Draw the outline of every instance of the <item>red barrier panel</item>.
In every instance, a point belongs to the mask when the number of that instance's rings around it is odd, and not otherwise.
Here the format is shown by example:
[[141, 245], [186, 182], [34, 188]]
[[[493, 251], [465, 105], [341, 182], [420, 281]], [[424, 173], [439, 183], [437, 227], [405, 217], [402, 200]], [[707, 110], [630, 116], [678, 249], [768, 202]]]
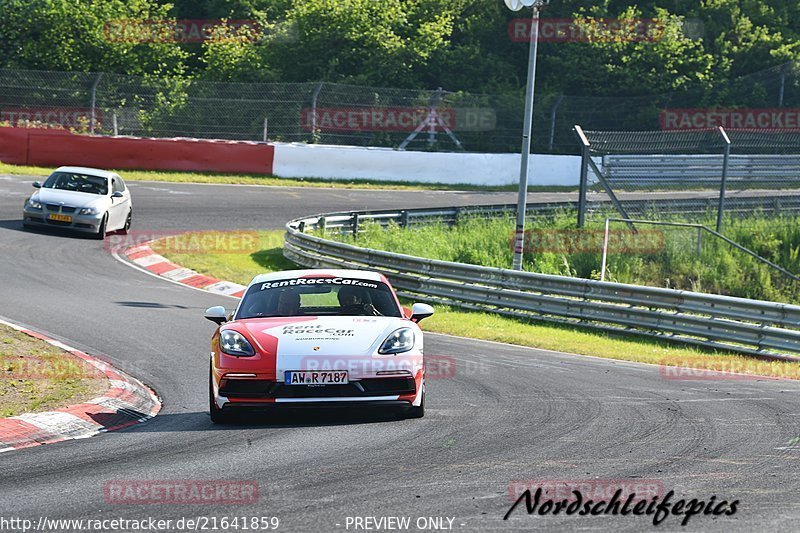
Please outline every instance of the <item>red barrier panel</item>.
[[23, 165], [27, 164], [28, 141], [28, 130], [17, 128], [0, 128], [0, 161], [6, 163], [18, 165]]
[[[11, 128], [0, 128], [0, 160], [10, 163], [43, 166], [75, 165], [115, 169], [168, 170], [271, 174], [273, 169], [274, 147], [263, 143], [211, 140], [139, 138], [133, 137], [107, 137], [70, 134], [64, 131]], [[19, 150], [19, 139], [27, 136], [27, 153], [23, 161], [22, 154]]]

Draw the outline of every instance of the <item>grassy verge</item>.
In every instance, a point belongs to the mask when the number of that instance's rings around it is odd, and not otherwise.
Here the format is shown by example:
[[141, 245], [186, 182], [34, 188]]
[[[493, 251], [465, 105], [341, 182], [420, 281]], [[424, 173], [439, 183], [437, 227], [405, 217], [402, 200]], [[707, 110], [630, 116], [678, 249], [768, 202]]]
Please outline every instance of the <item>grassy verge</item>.
[[[440, 184], [416, 182], [398, 182], [364, 179], [342, 180], [329, 180], [317, 178], [281, 178], [267, 175], [247, 174], [230, 174], [194, 172], [148, 171], [140, 170], [115, 170], [128, 181], [150, 181], [190, 183], [255, 185], [267, 186], [360, 189], [405, 190], [443, 190], [501, 192], [518, 190], [516, 185], [500, 186], [480, 186], [464, 184]], [[0, 162], [0, 174], [35, 176], [47, 176], [55, 169], [51, 168], [11, 165]], [[528, 188], [532, 192], [567, 192], [576, 191], [577, 187], [549, 186], [533, 186]]]
[[[639, 234], [632, 234], [622, 222], [611, 225], [606, 279], [610, 281], [800, 304], [800, 284], [776, 270], [705, 232], [698, 242], [698, 229], [638, 225]], [[405, 230], [395, 225], [385, 229], [375, 224], [364, 224], [356, 242], [361, 246], [436, 259], [503, 268], [511, 268], [514, 220], [510, 218], [482, 219], [463, 219], [457, 226], [433, 225]], [[584, 230], [575, 229], [575, 213], [565, 212], [550, 218], [533, 218], [529, 222], [523, 269], [533, 272], [591, 279], [600, 278], [604, 216], [594, 216]], [[791, 272], [800, 272], [800, 220], [797, 216], [767, 217], [756, 212], [747, 217], [726, 219], [724, 226], [725, 236]], [[353, 235], [330, 232], [327, 237], [353, 244]], [[714, 220], [701, 221], [707, 226], [714, 227]]]
[[0, 324], [0, 417], [8, 417], [26, 413], [43, 411], [83, 402], [101, 395], [108, 386], [108, 380], [96, 369], [77, 358], [43, 341], [34, 338]]
[[[730, 353], [698, 349], [653, 339], [588, 331], [567, 326], [562, 326], [500, 316], [496, 314], [466, 311], [437, 305], [435, 315], [424, 322], [424, 329], [428, 331], [501, 342], [543, 349], [623, 360], [683, 367], [747, 373], [762, 375], [796, 377], [800, 368], [796, 363], [762, 361]], [[247, 284], [256, 274], [297, 268], [282, 256], [283, 231], [259, 231], [258, 251], [248, 251], [237, 253], [216, 250], [212, 252], [176, 250], [180, 246], [169, 248], [154, 246], [157, 251], [178, 264], [226, 280]], [[187, 244], [195, 240], [197, 235], [187, 234], [177, 239]]]

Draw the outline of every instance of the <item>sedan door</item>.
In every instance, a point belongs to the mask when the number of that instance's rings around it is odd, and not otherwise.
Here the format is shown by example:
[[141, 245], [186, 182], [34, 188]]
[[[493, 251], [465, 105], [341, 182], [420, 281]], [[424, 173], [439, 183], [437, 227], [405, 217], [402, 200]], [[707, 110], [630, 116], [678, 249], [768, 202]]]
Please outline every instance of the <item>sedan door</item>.
[[[130, 194], [121, 177], [114, 175], [111, 179], [111, 186], [112, 196], [109, 210], [108, 231], [120, 229], [124, 227], [128, 213], [131, 207]], [[122, 197], [113, 197], [117, 193], [121, 193]]]

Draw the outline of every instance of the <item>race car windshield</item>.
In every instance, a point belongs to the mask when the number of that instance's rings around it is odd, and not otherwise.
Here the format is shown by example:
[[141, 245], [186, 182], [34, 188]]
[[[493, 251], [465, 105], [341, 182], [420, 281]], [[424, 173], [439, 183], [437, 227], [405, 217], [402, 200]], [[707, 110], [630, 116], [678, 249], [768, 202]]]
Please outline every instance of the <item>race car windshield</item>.
[[108, 182], [107, 178], [76, 173], [60, 172], [56, 172], [49, 176], [42, 186], [44, 188], [73, 191], [99, 195], [106, 195], [108, 192]]
[[289, 280], [279, 280], [251, 286], [243, 298], [236, 319], [270, 317], [315, 316], [378, 316], [401, 317], [402, 313], [389, 287], [383, 283], [375, 281], [335, 278], [304, 278]]

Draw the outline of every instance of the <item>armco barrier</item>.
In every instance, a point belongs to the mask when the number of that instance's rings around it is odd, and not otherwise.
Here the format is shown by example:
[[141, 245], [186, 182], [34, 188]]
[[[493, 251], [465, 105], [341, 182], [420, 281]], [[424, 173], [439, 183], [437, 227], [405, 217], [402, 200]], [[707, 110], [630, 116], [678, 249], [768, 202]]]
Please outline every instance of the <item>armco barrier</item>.
[[57, 130], [14, 128], [0, 128], [0, 161], [15, 164], [43, 166], [73, 165], [120, 169], [228, 172], [271, 174], [273, 169], [274, 146], [262, 143], [187, 139], [164, 139], [129, 137], [109, 137], [72, 134]]
[[[322, 234], [322, 227], [329, 231], [358, 232], [361, 224], [369, 219], [382, 224], [393, 222], [405, 227], [437, 221], [451, 222], [465, 215], [494, 216], [503, 212], [512, 213], [515, 206], [482, 206], [474, 208], [454, 208], [334, 213], [293, 220], [286, 225], [284, 256], [305, 267], [344, 268], [371, 268], [385, 273], [401, 295], [473, 309], [612, 331], [622, 331], [748, 354], [796, 359], [800, 354], [800, 306], [716, 295], [540, 274], [427, 259], [335, 242], [306, 232]], [[568, 205], [549, 204], [541, 207], [531, 206], [531, 215], [543, 214]]]

